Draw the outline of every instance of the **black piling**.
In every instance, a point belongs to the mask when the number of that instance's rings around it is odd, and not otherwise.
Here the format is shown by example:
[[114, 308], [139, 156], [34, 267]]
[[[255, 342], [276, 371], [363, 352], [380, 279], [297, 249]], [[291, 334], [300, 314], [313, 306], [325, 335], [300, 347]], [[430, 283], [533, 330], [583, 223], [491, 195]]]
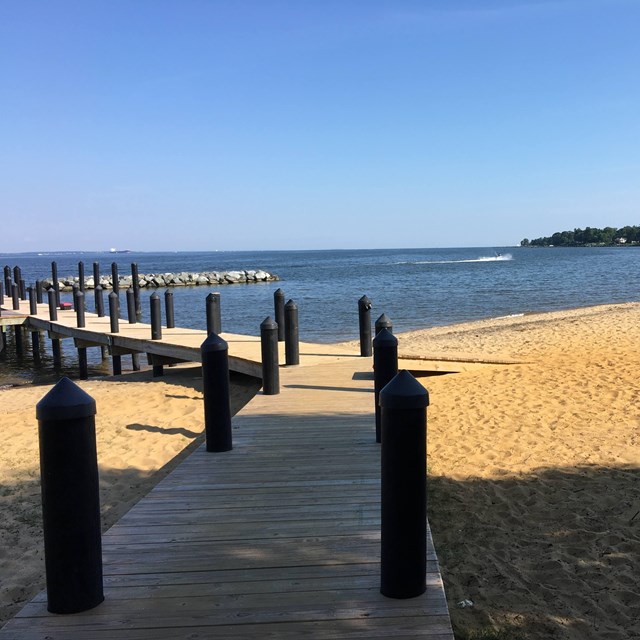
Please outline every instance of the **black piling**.
[[365, 294], [358, 300], [359, 322], [360, 346], [360, 355], [363, 357], [368, 357], [372, 355], [371, 317], [371, 313], [372, 303]]
[[290, 300], [286, 303], [284, 312], [285, 326], [285, 361], [286, 365], [298, 365], [300, 361], [299, 352], [299, 337], [298, 314], [298, 310], [297, 306], [293, 300]]
[[228, 353], [228, 343], [211, 331], [201, 346], [201, 354], [203, 378], [204, 413], [206, 441], [206, 451], [211, 452], [224, 452], [232, 449], [232, 434]]
[[24, 353], [23, 336], [23, 329], [21, 325], [14, 325], [14, 338], [16, 351], [17, 355], [21, 357]]
[[36, 416], [38, 421], [46, 578], [48, 611], [58, 614], [69, 614], [92, 609], [104, 600], [103, 589], [99, 484], [95, 430], [96, 405], [94, 399], [67, 378], [62, 378], [36, 406]]
[[381, 594], [394, 598], [412, 598], [424, 593], [426, 586], [426, 436], [427, 428], [426, 409], [429, 403], [428, 391], [407, 371], [400, 371], [380, 393], [382, 413], [381, 494]]
[[166, 325], [167, 329], [175, 327], [174, 310], [174, 299], [173, 292], [168, 289], [164, 292], [165, 302], [165, 311]]
[[23, 278], [19, 281], [20, 299], [23, 300], [27, 300], [27, 289], [26, 282]]
[[381, 443], [381, 409], [379, 403], [379, 398], [381, 390], [395, 377], [398, 372], [398, 339], [386, 328], [382, 328], [373, 340], [373, 360], [374, 376], [375, 408], [375, 422], [376, 442]]
[[13, 283], [11, 287], [12, 302], [12, 306], [13, 310], [19, 310], [20, 308], [19, 285], [14, 283]]
[[22, 278], [21, 268], [20, 267], [16, 265], [13, 270], [13, 282], [19, 285]]
[[104, 317], [105, 313], [104, 309], [103, 288], [99, 285], [97, 285], [94, 290], [95, 311], [98, 317]]
[[279, 394], [279, 369], [278, 346], [278, 339], [277, 335], [278, 329], [277, 323], [269, 316], [260, 324], [262, 366], [262, 375], [263, 391], [264, 395], [274, 395]]
[[[4, 303], [4, 281], [0, 281], [0, 305], [1, 307]], [[1, 311], [0, 309], [0, 313], [1, 315]]]
[[85, 266], [83, 261], [79, 261], [78, 265], [79, 287], [80, 291], [85, 292]]
[[[28, 287], [28, 293], [30, 308], [30, 315], [37, 315], [38, 311], [37, 304], [37, 292], [35, 286]], [[35, 330], [31, 330], [32, 351], [34, 360], [39, 361], [40, 339], [39, 331]]]
[[109, 307], [110, 325], [110, 329], [111, 333], [119, 333], [119, 301], [117, 293], [113, 291], [108, 295]]
[[[49, 319], [56, 322], [58, 318], [57, 314], [56, 293], [53, 287], [47, 291], [48, 298], [49, 314]], [[58, 368], [61, 364], [61, 349], [60, 340], [56, 338], [52, 338], [51, 341], [54, 367]]]
[[133, 289], [129, 288], [126, 292], [127, 310], [128, 320], [129, 324], [134, 324], [137, 322], [137, 318], [135, 302], [135, 295]]
[[57, 264], [56, 261], [52, 261], [51, 264], [52, 281], [53, 287], [55, 294], [56, 305], [59, 309], [60, 305], [60, 290], [58, 278]]
[[[81, 328], [85, 327], [85, 294], [79, 288], [75, 295], [76, 297], [76, 311], [77, 327]], [[87, 347], [77, 347], [78, 354], [79, 372], [79, 377], [84, 380], [88, 379]]]
[[150, 306], [151, 328], [151, 340], [158, 340], [162, 338], [161, 315], [161, 303], [159, 295], [157, 293], [153, 293], [150, 297]]
[[73, 310], [77, 312], [77, 294], [79, 291], [79, 285], [75, 282], [72, 286], [72, 296]]
[[222, 331], [221, 326], [221, 306], [220, 293], [215, 292], [209, 294], [206, 299], [206, 310], [207, 330], [207, 334], [214, 333], [219, 335]]
[[3, 270], [4, 274], [4, 284], [5, 290], [8, 296], [11, 289], [11, 276], [12, 272], [10, 267], [9, 265], [5, 265]]
[[93, 262], [93, 273], [94, 289], [100, 286], [100, 269], [99, 262]]
[[132, 286], [134, 294], [136, 314], [137, 317], [140, 318], [142, 314], [142, 309], [141, 305], [139, 281], [138, 266], [135, 262], [131, 264], [131, 268]]
[[112, 290], [117, 294], [119, 294], [119, 283], [118, 266], [116, 262], [111, 263], [112, 283]]
[[274, 302], [275, 320], [278, 325], [278, 342], [285, 342], [285, 295], [282, 289], [278, 288], [274, 293]]
[[43, 286], [42, 281], [38, 280], [35, 281], [36, 296], [36, 300], [38, 304], [43, 304]]

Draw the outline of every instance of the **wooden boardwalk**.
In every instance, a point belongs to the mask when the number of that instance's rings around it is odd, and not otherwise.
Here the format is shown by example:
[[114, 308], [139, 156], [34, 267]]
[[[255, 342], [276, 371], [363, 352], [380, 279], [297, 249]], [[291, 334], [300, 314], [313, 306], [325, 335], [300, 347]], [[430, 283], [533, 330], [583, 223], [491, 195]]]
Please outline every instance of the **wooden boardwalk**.
[[[257, 395], [233, 420], [234, 450], [223, 453], [207, 453], [202, 445], [103, 536], [105, 601], [90, 611], [72, 615], [56, 615], [46, 612], [46, 593], [41, 593], [0, 631], [0, 640], [154, 640], [348, 638], [429, 638], [433, 640], [454, 640], [435, 552], [429, 534], [427, 590], [424, 595], [406, 600], [386, 599], [379, 592], [380, 516], [380, 445], [375, 443], [371, 362], [342, 347], [301, 344], [301, 366], [280, 368], [281, 392], [278, 396]], [[87, 316], [87, 330], [76, 329], [73, 312], [60, 312], [58, 323], [30, 316], [30, 326], [99, 343], [108, 332], [108, 319]], [[179, 329], [162, 332], [169, 349], [189, 347], [196, 361], [204, 333]], [[259, 367], [259, 340], [243, 336], [230, 336], [230, 354]], [[123, 337], [140, 351], [147, 349], [148, 325], [122, 325]], [[146, 336], [132, 335], [142, 330]]]

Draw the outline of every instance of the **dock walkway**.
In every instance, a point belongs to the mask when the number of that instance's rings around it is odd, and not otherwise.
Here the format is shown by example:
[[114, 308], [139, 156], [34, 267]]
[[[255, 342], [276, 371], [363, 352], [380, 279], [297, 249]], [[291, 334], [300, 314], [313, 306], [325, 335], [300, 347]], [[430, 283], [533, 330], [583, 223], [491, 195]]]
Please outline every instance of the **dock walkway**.
[[103, 536], [105, 601], [92, 610], [72, 615], [53, 615], [46, 611], [46, 593], [41, 593], [0, 631], [0, 640], [161, 640], [246, 639], [429, 638], [433, 640], [453, 640], [445, 595], [430, 535], [428, 541], [427, 593], [404, 601], [380, 595], [380, 445], [375, 443], [371, 360], [345, 351], [324, 351], [324, 345], [312, 345], [302, 350], [301, 366], [280, 368], [281, 394], [274, 396], [257, 395], [233, 420], [234, 449], [224, 453], [207, 453], [203, 446], [196, 450]]

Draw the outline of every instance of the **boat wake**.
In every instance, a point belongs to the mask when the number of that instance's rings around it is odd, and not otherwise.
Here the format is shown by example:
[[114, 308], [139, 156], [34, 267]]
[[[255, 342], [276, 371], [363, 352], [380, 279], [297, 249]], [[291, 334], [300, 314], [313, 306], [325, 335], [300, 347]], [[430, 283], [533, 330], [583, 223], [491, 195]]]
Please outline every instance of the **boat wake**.
[[512, 254], [499, 254], [492, 256], [483, 256], [472, 259], [448, 260], [420, 261], [402, 262], [397, 264], [444, 264], [467, 263], [497, 262], [504, 261], [509, 261], [513, 260]]

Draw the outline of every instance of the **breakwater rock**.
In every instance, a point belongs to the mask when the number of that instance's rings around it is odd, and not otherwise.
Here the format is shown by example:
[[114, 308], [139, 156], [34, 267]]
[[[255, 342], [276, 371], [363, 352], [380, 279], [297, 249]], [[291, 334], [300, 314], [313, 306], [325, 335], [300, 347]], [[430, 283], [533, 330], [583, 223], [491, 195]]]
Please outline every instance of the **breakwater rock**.
[[[235, 270], [233, 271], [218, 272], [214, 271], [198, 273], [188, 272], [138, 275], [138, 279], [140, 288], [158, 288], [188, 286], [213, 286], [229, 284], [240, 284], [275, 281], [280, 280], [278, 276], [262, 270]], [[59, 286], [61, 291], [71, 291], [74, 284], [79, 284], [79, 276], [58, 278]], [[133, 284], [132, 275], [123, 275], [118, 277], [118, 286], [122, 289], [130, 288]], [[112, 275], [102, 275], [98, 284], [104, 289], [113, 289]], [[93, 276], [85, 277], [85, 289], [94, 289], [96, 285]], [[53, 282], [51, 278], [42, 280], [45, 290], [53, 286]]]

